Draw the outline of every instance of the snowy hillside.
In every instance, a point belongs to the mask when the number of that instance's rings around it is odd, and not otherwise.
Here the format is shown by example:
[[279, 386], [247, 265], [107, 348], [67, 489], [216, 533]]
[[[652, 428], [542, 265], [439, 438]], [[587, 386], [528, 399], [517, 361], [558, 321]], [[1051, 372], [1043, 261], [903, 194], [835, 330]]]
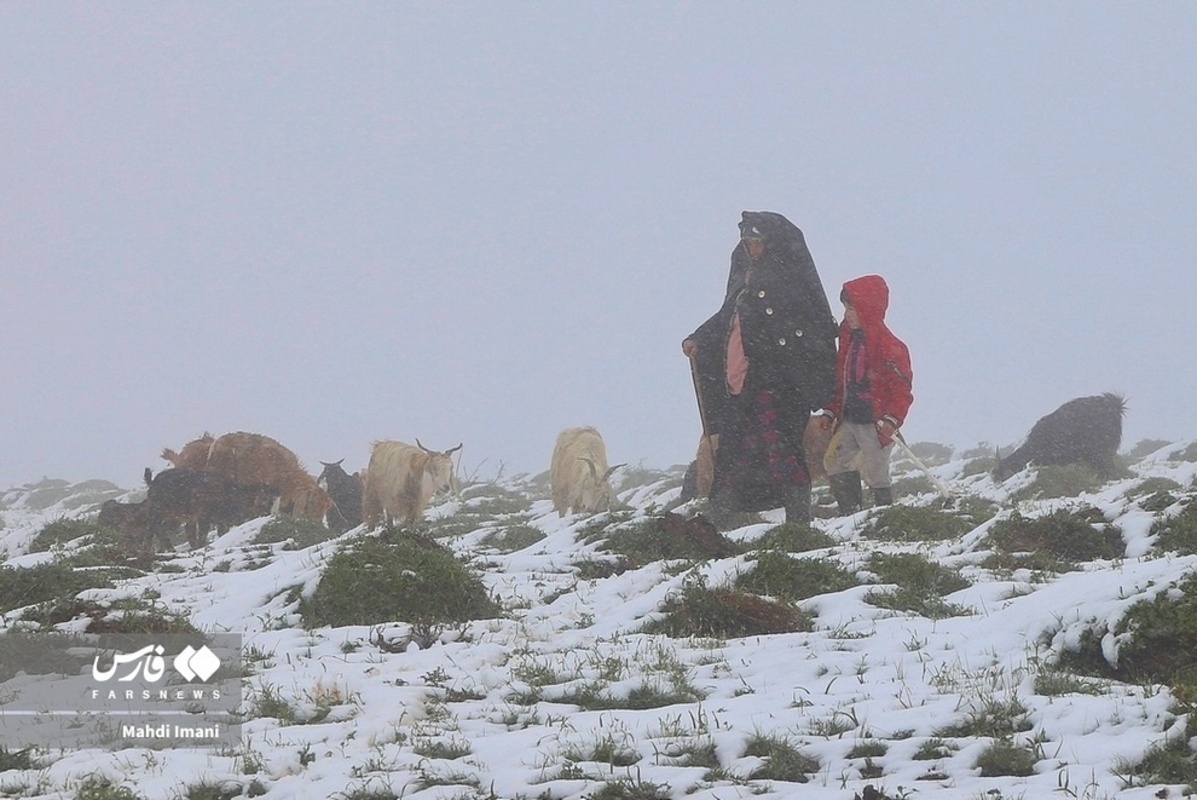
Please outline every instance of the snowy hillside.
[[[193, 552], [179, 551], [121, 569], [106, 587], [82, 589], [66, 613], [43, 604], [0, 608], [0, 631], [85, 631], [95, 619], [119, 620], [134, 607], [208, 631], [243, 633], [247, 672], [240, 743], [230, 748], [0, 748], [0, 794], [7, 797], [526, 798], [736, 798], [756, 795], [813, 798], [1146, 798], [1182, 794], [1193, 775], [1144, 779], [1143, 756], [1171, 741], [1190, 762], [1192, 659], [1178, 690], [1121, 675], [1118, 655], [1132, 635], [1118, 624], [1135, 604], [1171, 591], [1197, 571], [1197, 555], [1159, 546], [1159, 523], [1182, 515], [1197, 495], [1197, 446], [1179, 442], [1129, 461], [1127, 477], [1056, 498], [1033, 468], [995, 485], [981, 455], [928, 446], [920, 451], [955, 497], [948, 510], [910, 459], [894, 458], [899, 506], [814, 522], [813, 549], [782, 546], [803, 534], [778, 530], [779, 510], [724, 533], [735, 554], [651, 560], [633, 536], [651, 533], [665, 509], [689, 516], [703, 504], [677, 505], [682, 470], [628, 469], [616, 474], [622, 508], [603, 515], [557, 517], [541, 476], [475, 482], [430, 509], [427, 534], [465, 562], [498, 607], [490, 617], [450, 623], [406, 620], [305, 628], [331, 558], [363, 537], [360, 528], [326, 541], [263, 537], [270, 520], [248, 522]], [[40, 536], [48, 522], [91, 519], [104, 499], [136, 499], [139, 489], [45, 481], [0, 493], [0, 550], [7, 578], [38, 565], [61, 563], [99, 547], [90, 535], [48, 543]], [[756, 593], [761, 607], [810, 629], [749, 635], [685, 634], [671, 628], [696, 599], [748, 595], [766, 566], [808, 577]], [[1043, 543], [1030, 552], [1010, 543], [1047, 518], [1098, 541], [1096, 556]], [[944, 592], [902, 583], [915, 562]], [[1095, 653], [1106, 661], [1106, 674], [1079, 666]], [[827, 579], [830, 590], [802, 598], [803, 586]]]

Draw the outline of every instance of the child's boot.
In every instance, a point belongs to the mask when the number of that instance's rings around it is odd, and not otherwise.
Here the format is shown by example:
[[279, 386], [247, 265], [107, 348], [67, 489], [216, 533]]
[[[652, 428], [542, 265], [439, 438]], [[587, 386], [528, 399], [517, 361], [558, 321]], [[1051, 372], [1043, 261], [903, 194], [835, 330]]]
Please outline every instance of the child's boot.
[[832, 494], [838, 505], [840, 516], [848, 516], [860, 510], [863, 500], [863, 492], [859, 472], [844, 472], [828, 476]]

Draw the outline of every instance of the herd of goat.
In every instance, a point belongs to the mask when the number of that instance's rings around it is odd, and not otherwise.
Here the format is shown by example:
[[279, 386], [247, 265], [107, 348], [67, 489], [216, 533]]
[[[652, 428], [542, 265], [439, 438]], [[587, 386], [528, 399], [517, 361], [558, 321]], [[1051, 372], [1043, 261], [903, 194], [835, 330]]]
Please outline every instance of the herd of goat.
[[[216, 437], [206, 433], [177, 452], [167, 447], [161, 456], [173, 466], [154, 475], [148, 467], [145, 472], [146, 496], [142, 502], [107, 501], [99, 511], [98, 523], [114, 528], [149, 551], [159, 542], [167, 544], [181, 527], [191, 548], [202, 546], [213, 527], [221, 534], [234, 526], [273, 512], [321, 522], [339, 533], [365, 523], [370, 530], [392, 521], [412, 528], [421, 521], [427, 504], [436, 493], [458, 490], [452, 456], [462, 445], [439, 451], [399, 441], [374, 442], [367, 468], [349, 475], [338, 462], [323, 462], [319, 476], [310, 475], [293, 452], [274, 439], [258, 433], [235, 432]], [[594, 427], [567, 428], [558, 436], [551, 462], [550, 479], [554, 507], [561, 516], [571, 512], [594, 512], [611, 507], [614, 495], [609, 478], [621, 465], [608, 467], [604, 439]]]
[[[177, 451], [167, 448], [161, 456], [173, 466], [154, 475], [146, 468], [147, 493], [142, 503], [105, 502], [98, 521], [123, 533], [150, 551], [159, 539], [164, 545], [182, 527], [192, 548], [201, 546], [213, 527], [221, 534], [233, 526], [272, 513], [283, 513], [320, 522], [341, 533], [364, 523], [369, 530], [393, 521], [411, 527], [419, 523], [431, 498], [439, 492], [458, 490], [452, 457], [463, 445], [439, 451], [399, 441], [375, 441], [366, 469], [349, 475], [338, 462], [325, 463], [319, 476], [310, 475], [293, 452], [266, 435], [235, 431], [215, 438], [207, 433]], [[1029, 465], [1083, 463], [1107, 478], [1114, 471], [1126, 405], [1121, 395], [1106, 394], [1072, 399], [1035, 423], [1022, 446], [996, 462], [995, 477], [1001, 481]], [[610, 508], [615, 500], [610, 477], [623, 464], [608, 466], [604, 440], [593, 426], [563, 429], [555, 442], [549, 475], [553, 507], [559, 515], [577, 512], [591, 513]]]

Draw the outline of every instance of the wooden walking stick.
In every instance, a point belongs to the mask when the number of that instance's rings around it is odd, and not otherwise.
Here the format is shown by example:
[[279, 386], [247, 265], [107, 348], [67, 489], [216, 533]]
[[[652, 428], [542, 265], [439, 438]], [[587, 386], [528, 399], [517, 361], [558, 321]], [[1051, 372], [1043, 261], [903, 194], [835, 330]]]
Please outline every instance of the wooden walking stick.
[[718, 434], [711, 434], [707, 417], [696, 360], [694, 356], [690, 354], [689, 358], [694, 389], [699, 411], [702, 429], [702, 433], [696, 458], [696, 489], [698, 497], [709, 497], [714, 478], [715, 453], [718, 447]]
[[952, 495], [950, 489], [938, 477], [934, 475], [930, 469], [914, 452], [907, 443], [899, 431], [895, 430], [892, 439], [897, 442], [900, 447], [911, 460], [925, 473], [941, 496], [945, 499], [951, 499]]

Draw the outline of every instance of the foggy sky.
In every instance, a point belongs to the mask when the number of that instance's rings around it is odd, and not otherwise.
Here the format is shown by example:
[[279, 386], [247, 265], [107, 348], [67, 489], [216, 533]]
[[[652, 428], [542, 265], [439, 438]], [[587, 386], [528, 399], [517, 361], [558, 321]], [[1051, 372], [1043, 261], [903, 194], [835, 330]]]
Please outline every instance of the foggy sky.
[[272, 3], [118, 3], [0, 3], [0, 418], [3, 432], [0, 489], [50, 476], [138, 485], [143, 467], [165, 468], [158, 454], [207, 432], [252, 431], [278, 438], [316, 472], [321, 459], [364, 467], [372, 440], [396, 438], [444, 449], [463, 441], [463, 474], [544, 471], [560, 428], [591, 423], [604, 432], [611, 460], [662, 467], [691, 460], [701, 430], [681, 340], [719, 307], [742, 209], [777, 210], [802, 228], [831, 299], [845, 280], [876, 271], [891, 283], [890, 326], [912, 350], [916, 397], [904, 435], [964, 447], [1017, 442], [1037, 419], [1071, 397], [1116, 390], [1129, 398], [1123, 442], [1197, 437], [1191, 348], [1197, 340], [1197, 170], [1194, 165], [1197, 10], [1189, 3]]

